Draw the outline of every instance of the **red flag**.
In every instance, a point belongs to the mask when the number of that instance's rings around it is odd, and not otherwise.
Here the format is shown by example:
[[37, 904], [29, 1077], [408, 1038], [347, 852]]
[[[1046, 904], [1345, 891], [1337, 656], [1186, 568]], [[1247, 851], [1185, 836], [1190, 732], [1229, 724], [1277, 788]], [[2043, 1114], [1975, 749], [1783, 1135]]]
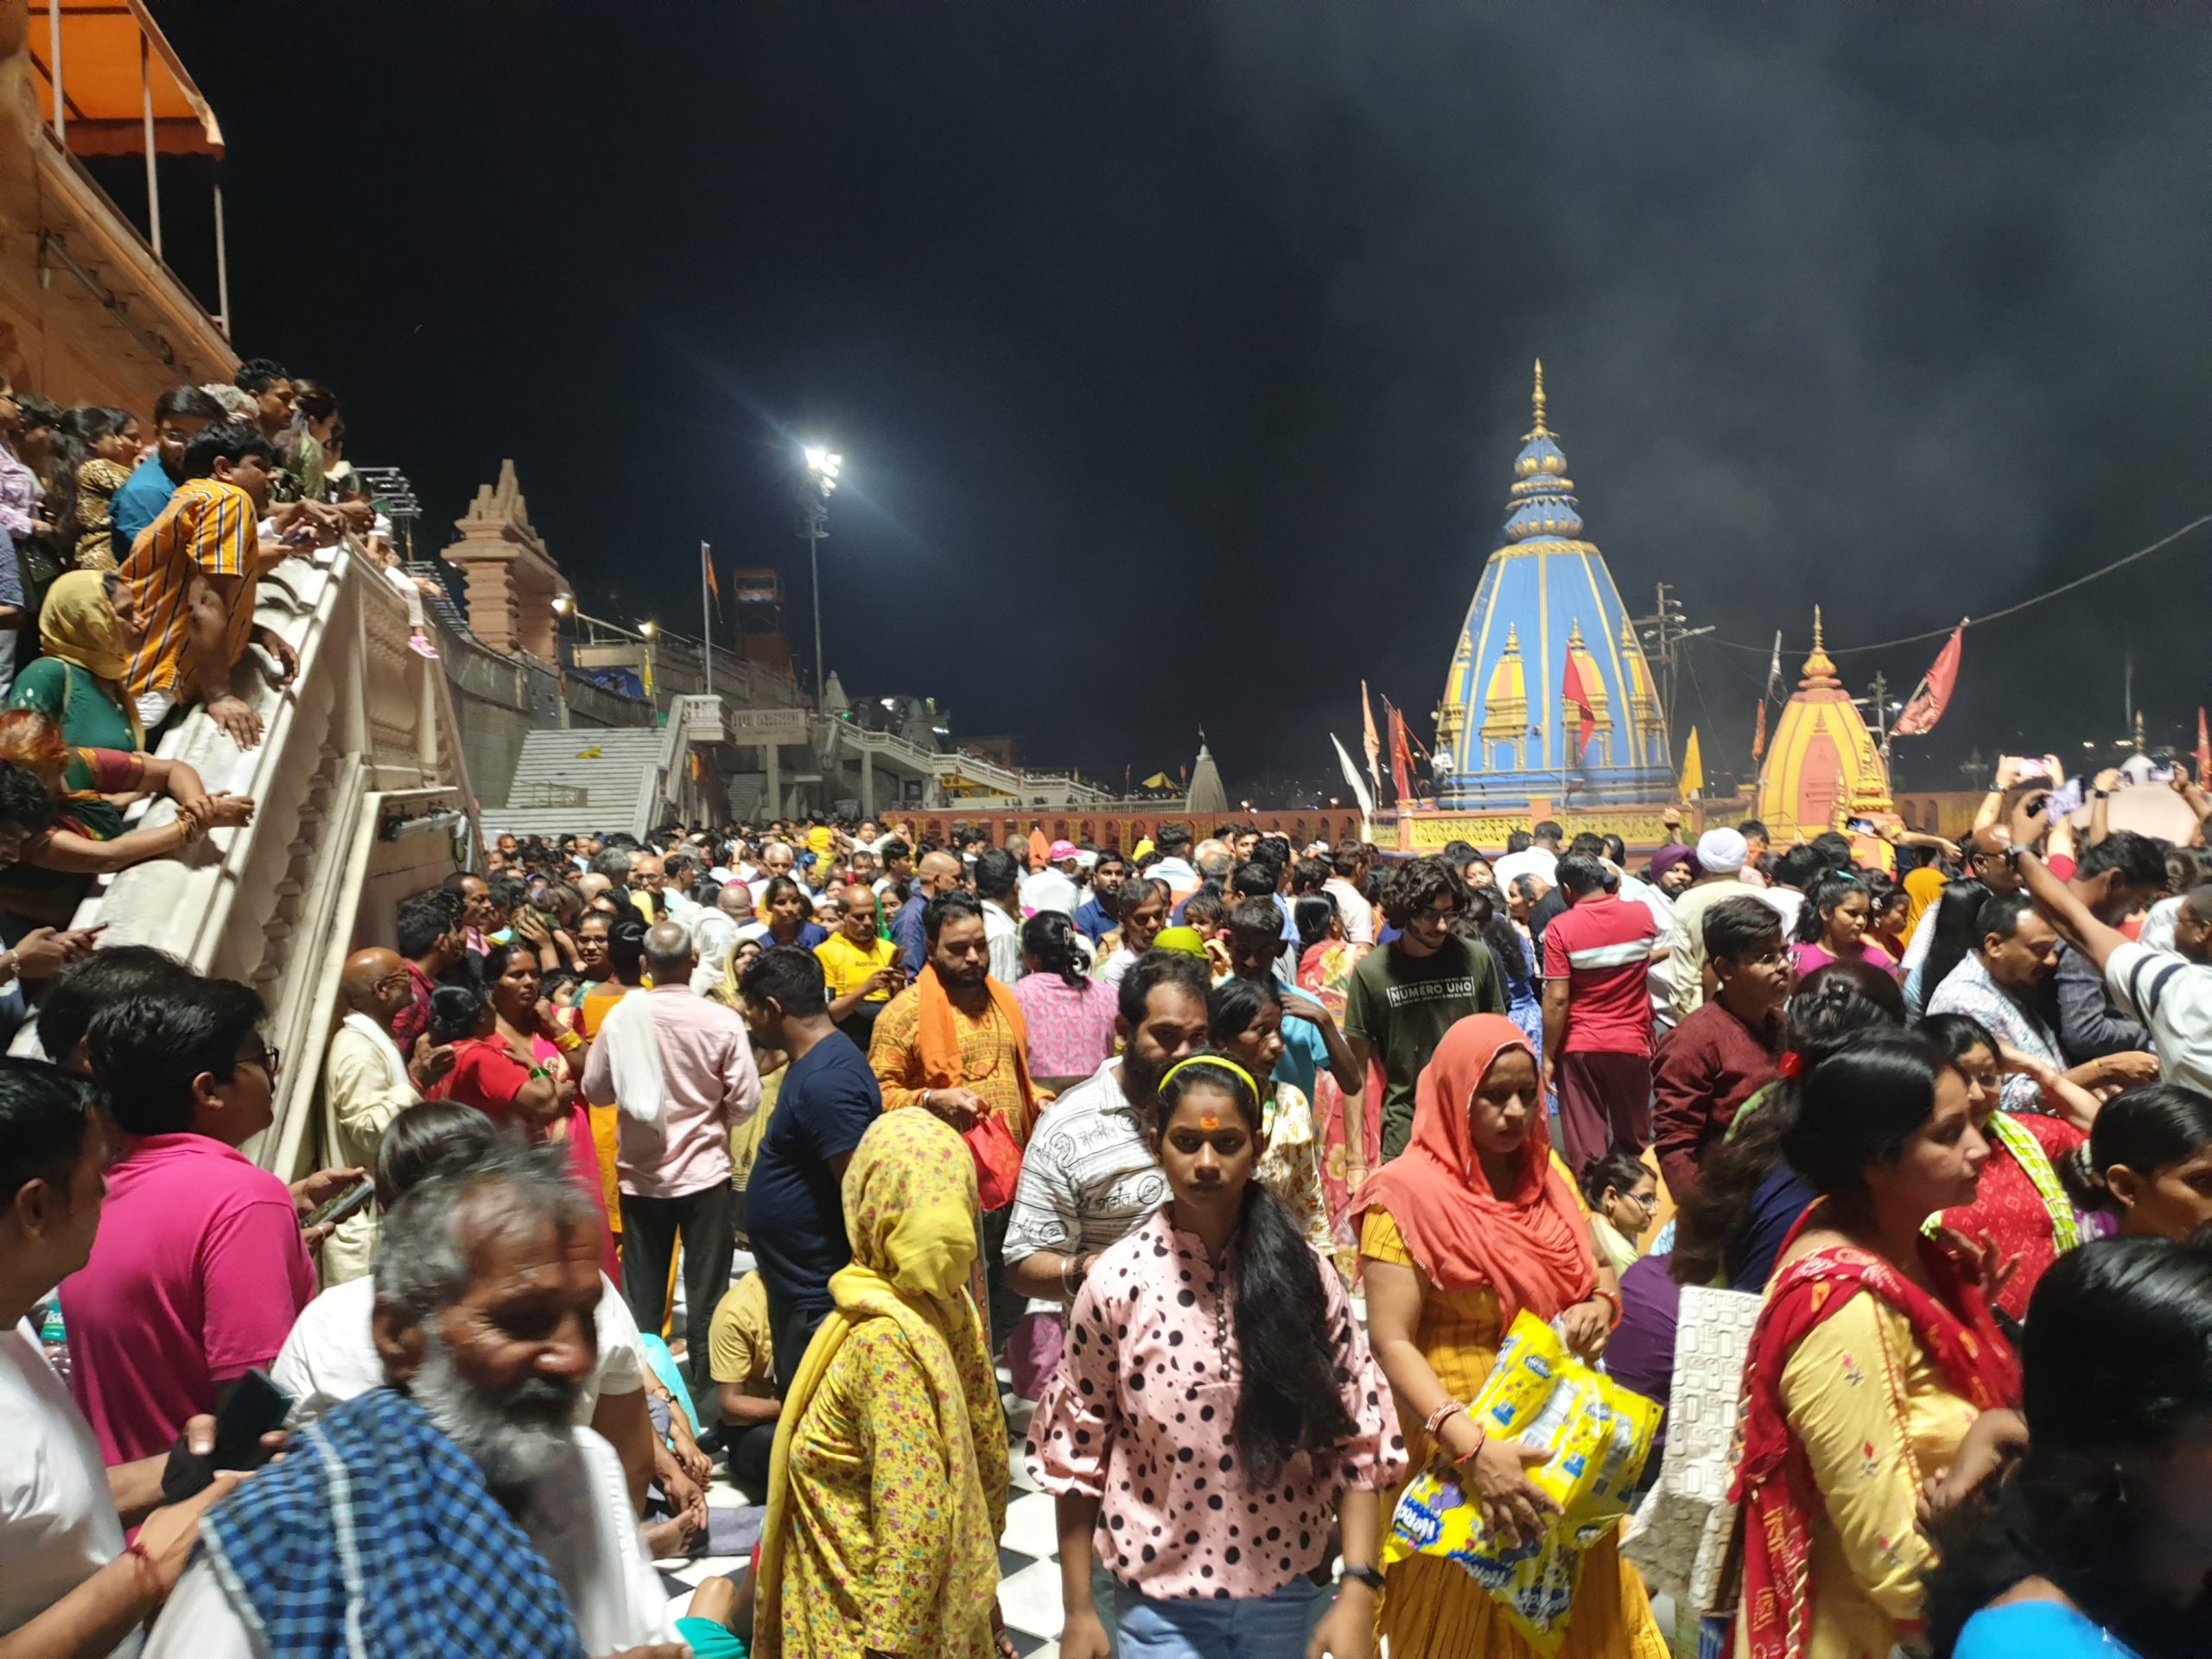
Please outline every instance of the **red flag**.
[[1401, 804], [1408, 804], [1413, 798], [1409, 784], [1410, 758], [1402, 715], [1386, 700], [1391, 749], [1392, 768], [1397, 798]]
[[1891, 728], [1891, 735], [1922, 735], [1933, 728], [1943, 715], [1956, 683], [1961, 664], [1964, 624], [1963, 620], [1954, 632], [1925, 677], [1920, 689]]
[[2208, 733], [2206, 709], [2201, 705], [2198, 711], [2196, 746], [2195, 754], [2197, 780], [2202, 785], [2212, 779], [2212, 734]]
[[1574, 706], [1578, 712], [1578, 731], [1575, 757], [1578, 762], [1586, 752], [1594, 734], [1596, 724], [1594, 710], [1585, 690], [1573, 652], [1570, 651], [1567, 655], [1561, 692], [1563, 701]]
[[1751, 753], [1755, 765], [1763, 758], [1766, 744], [1766, 702], [1763, 696], [1758, 708], [1756, 726]]

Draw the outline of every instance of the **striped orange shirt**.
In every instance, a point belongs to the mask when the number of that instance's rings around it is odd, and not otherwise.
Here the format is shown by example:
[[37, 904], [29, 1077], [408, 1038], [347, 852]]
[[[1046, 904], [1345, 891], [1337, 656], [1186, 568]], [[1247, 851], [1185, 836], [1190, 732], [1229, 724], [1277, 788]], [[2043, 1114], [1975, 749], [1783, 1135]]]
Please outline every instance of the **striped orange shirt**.
[[249, 493], [238, 486], [203, 476], [181, 485], [161, 515], [138, 536], [120, 572], [131, 587], [137, 614], [145, 625], [145, 635], [126, 669], [127, 685], [132, 696], [176, 690], [188, 631], [188, 594], [195, 575], [239, 578], [230, 607], [226, 636], [226, 659], [234, 665], [242, 657], [251, 629], [257, 583], [258, 515]]

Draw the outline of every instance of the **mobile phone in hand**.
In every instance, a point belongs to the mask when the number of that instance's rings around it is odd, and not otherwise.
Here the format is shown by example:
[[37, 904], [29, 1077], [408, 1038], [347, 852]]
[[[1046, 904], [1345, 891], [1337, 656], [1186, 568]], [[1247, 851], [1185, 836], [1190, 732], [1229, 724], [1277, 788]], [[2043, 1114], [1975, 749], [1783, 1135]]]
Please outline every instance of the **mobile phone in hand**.
[[320, 1206], [302, 1220], [302, 1228], [305, 1230], [326, 1224], [334, 1225], [358, 1212], [374, 1194], [374, 1184], [372, 1179], [365, 1177], [340, 1194]]
[[282, 1428], [293, 1403], [291, 1396], [273, 1382], [265, 1372], [256, 1367], [229, 1385], [218, 1407], [214, 1446], [206, 1456], [193, 1452], [181, 1435], [173, 1448], [163, 1472], [162, 1491], [164, 1503], [177, 1503], [206, 1489], [218, 1470], [251, 1470], [264, 1460], [260, 1444], [263, 1436]]

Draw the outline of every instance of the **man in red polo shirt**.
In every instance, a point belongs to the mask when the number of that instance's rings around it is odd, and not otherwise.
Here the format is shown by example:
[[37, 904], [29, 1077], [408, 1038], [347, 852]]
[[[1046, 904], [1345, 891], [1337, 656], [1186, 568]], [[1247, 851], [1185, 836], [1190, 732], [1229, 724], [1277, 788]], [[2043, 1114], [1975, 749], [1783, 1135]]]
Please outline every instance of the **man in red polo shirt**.
[[225, 1387], [251, 1369], [270, 1365], [316, 1286], [292, 1189], [235, 1149], [272, 1122], [276, 1059], [257, 1029], [266, 1011], [257, 993], [234, 982], [180, 977], [118, 1001], [96, 1015], [86, 1040], [92, 1071], [128, 1141], [122, 1156], [108, 1169], [106, 1204], [88, 1262], [59, 1287], [72, 1360], [70, 1389], [112, 1465], [169, 1449], [189, 1417], [214, 1412]]
[[1551, 920], [1544, 937], [1543, 1037], [1547, 1083], [1558, 1095], [1567, 1159], [1576, 1171], [1615, 1147], [1638, 1155], [1650, 1142], [1651, 1010], [1647, 982], [1649, 963], [1664, 953], [1650, 910], [1640, 904], [1623, 902], [1608, 891], [1606, 865], [1595, 855], [1572, 853], [1557, 862], [1556, 879], [1571, 907]]

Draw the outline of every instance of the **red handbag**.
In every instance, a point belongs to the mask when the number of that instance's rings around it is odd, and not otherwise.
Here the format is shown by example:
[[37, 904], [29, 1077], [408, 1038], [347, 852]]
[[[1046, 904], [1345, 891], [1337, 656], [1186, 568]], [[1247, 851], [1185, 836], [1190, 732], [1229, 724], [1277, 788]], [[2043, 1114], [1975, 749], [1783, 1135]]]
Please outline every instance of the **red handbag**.
[[985, 1111], [963, 1135], [975, 1161], [976, 1170], [979, 1208], [986, 1213], [1004, 1208], [1013, 1201], [1020, 1173], [1022, 1155], [1007, 1126], [995, 1113]]

